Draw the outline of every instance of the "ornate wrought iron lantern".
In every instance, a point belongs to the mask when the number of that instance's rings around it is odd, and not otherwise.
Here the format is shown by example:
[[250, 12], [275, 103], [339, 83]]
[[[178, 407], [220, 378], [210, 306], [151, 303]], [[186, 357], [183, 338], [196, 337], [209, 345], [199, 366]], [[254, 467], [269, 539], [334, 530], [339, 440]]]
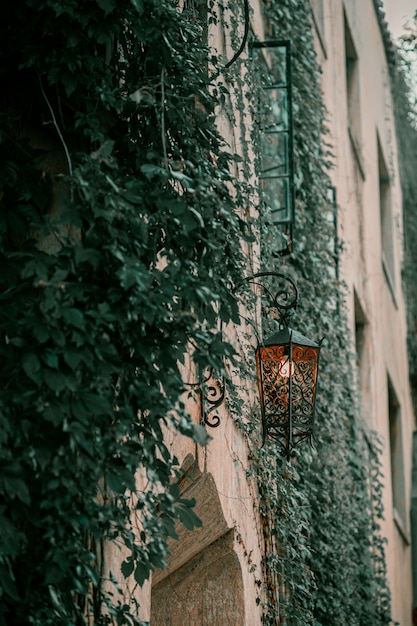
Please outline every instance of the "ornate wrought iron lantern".
[[[269, 437], [278, 442], [281, 453], [289, 459], [297, 445], [304, 441], [313, 442], [315, 402], [318, 376], [319, 355], [321, 344], [311, 340], [289, 326], [289, 322], [297, 307], [298, 301], [298, 291], [296, 285], [288, 276], [275, 272], [261, 272], [248, 277], [245, 281], [257, 285], [267, 297], [270, 302], [261, 310], [276, 310], [275, 314], [268, 316], [269, 321], [275, 320], [280, 328], [265, 339], [261, 339], [262, 334], [250, 317], [245, 320], [254, 327], [258, 342], [255, 352], [263, 432], [263, 443]], [[219, 427], [221, 421], [217, 410], [223, 403], [225, 396], [225, 386], [223, 381], [215, 377], [210, 367], [197, 383], [187, 383], [197, 390], [201, 398], [202, 423], [211, 428]], [[271, 289], [271, 282], [277, 279], [280, 286], [275, 295]], [[261, 278], [268, 278], [268, 282], [263, 282]], [[234, 291], [236, 291], [245, 283], [241, 283]]]
[[[298, 291], [293, 281], [287, 277], [277, 273], [259, 273], [246, 279], [263, 287], [271, 301], [268, 307], [276, 309], [278, 316], [279, 330], [263, 340], [258, 340], [256, 351], [257, 374], [263, 427], [263, 442], [268, 436], [278, 442], [283, 455], [289, 458], [295, 446], [304, 441], [312, 443], [314, 424], [314, 415], [317, 384], [320, 343], [316, 343], [289, 327], [289, 320], [298, 305]], [[258, 278], [273, 276], [286, 281], [288, 288], [281, 289], [274, 295], [261, 283], [257, 282]]]

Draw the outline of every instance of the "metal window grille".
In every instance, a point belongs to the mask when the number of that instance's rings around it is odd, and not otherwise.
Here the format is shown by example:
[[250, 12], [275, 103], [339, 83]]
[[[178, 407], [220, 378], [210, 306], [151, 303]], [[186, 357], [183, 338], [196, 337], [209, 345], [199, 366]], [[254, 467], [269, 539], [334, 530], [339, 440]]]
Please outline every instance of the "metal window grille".
[[258, 125], [260, 133], [260, 169], [259, 174], [262, 205], [271, 223], [281, 228], [283, 246], [279, 253], [284, 254], [292, 252], [292, 229], [294, 221], [294, 183], [293, 138], [291, 79], [291, 52], [290, 41], [268, 41], [251, 43], [251, 55], [256, 73], [260, 81], [258, 109]]

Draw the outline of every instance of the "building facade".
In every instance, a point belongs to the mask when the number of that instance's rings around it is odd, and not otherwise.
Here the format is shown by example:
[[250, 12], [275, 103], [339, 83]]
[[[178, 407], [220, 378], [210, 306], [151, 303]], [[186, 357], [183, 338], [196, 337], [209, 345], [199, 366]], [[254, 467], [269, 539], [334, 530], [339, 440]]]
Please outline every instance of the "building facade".
[[[417, 463], [412, 462], [416, 425], [409, 379], [406, 308], [402, 273], [405, 239], [398, 118], [394, 90], [395, 58], [380, 0], [105, 0], [25, 1], [0, 20], [6, 50], [0, 58], [2, 115], [1, 258], [0, 328], [3, 386], [0, 396], [0, 624], [66, 625], [237, 626], [411, 626], [417, 605], [417, 546], [410, 513]], [[314, 368], [320, 350], [319, 375]]]
[[[388, 585], [392, 596], [392, 619], [403, 626], [412, 625], [412, 579], [410, 509], [412, 459], [412, 439], [415, 423], [409, 388], [406, 340], [406, 317], [401, 274], [403, 252], [402, 203], [390, 68], [392, 52], [381, 5], [373, 0], [311, 0], [311, 25], [317, 58], [321, 71], [321, 88], [327, 113], [328, 143], [332, 152], [328, 203], [335, 215], [334, 278], [345, 287], [346, 308], [350, 333], [351, 358], [360, 409], [367, 428], [378, 433], [382, 442], [383, 503], [386, 517], [381, 523], [381, 534], [388, 539], [385, 549]], [[266, 580], [265, 560], [275, 553], [279, 559], [280, 547], [275, 539], [265, 540], [265, 521], [260, 514], [261, 496], [251, 469], [251, 445], [224, 404], [217, 409], [218, 427], [209, 430], [213, 440], [203, 448], [167, 433], [168, 444], [181, 461], [185, 474], [179, 485], [184, 496], [196, 498], [196, 511], [203, 523], [196, 531], [178, 530], [180, 541], [170, 541], [169, 569], [156, 571], [141, 597], [143, 617], [154, 625], [222, 624], [254, 626], [262, 623], [268, 597], [264, 588], [282, 584], [278, 578]], [[219, 128], [231, 147], [247, 158], [242, 146], [250, 135], [254, 109], [246, 91], [242, 110], [231, 88], [228, 108], [219, 109]], [[245, 34], [250, 44], [242, 50], [242, 72], [256, 49], [256, 43], [272, 41], [267, 3], [252, 2]], [[208, 42], [217, 52], [230, 59], [234, 48], [226, 36], [231, 17], [225, 8], [217, 26], [209, 27]], [[240, 330], [228, 329], [224, 332], [243, 352], [250, 350]], [[257, 246], [248, 248], [248, 266], [255, 272], [260, 266], [262, 254]], [[203, 394], [189, 404], [197, 422], [204, 415]], [[255, 407], [258, 399], [252, 390], [245, 399]], [[191, 370], [184, 374], [192, 384], [195, 374]], [[276, 235], [285, 238], [287, 223]], [[290, 40], [293, 48], [301, 46], [301, 41]], [[238, 32], [242, 37], [245, 27], [242, 20]], [[280, 210], [292, 212], [282, 201]]]

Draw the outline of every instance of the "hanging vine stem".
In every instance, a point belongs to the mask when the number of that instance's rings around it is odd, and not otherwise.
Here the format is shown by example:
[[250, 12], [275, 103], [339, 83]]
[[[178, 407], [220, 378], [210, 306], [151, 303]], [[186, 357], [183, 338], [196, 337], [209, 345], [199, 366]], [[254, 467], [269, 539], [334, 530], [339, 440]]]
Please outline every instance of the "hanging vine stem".
[[167, 167], [168, 160], [167, 151], [166, 141], [165, 124], [165, 113], [164, 109], [165, 105], [165, 66], [163, 66], [161, 70], [161, 138], [163, 153], [165, 167]]
[[52, 117], [52, 121], [64, 149], [68, 163], [68, 167], [69, 173], [72, 178], [73, 175], [73, 170], [72, 163], [68, 148], [65, 141], [58, 124], [51, 104], [47, 96], [42, 84], [41, 78], [38, 74], [38, 78], [42, 95], [48, 107]]

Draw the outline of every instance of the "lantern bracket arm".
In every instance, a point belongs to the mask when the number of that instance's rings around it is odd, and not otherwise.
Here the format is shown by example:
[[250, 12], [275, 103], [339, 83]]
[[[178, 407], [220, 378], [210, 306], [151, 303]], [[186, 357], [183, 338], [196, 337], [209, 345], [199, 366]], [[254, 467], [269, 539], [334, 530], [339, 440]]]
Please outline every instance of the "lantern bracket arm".
[[[269, 272], [265, 271], [256, 273], [247, 277], [233, 289], [235, 294], [245, 283], [252, 283], [260, 287], [269, 301], [268, 308], [276, 310], [279, 324], [283, 327], [288, 327], [291, 318], [294, 314], [297, 308], [299, 295], [298, 289], [294, 281], [288, 276], [282, 273], [273, 271]], [[275, 293], [265, 282], [260, 280], [263, 278], [275, 278], [279, 280], [279, 287]]]

